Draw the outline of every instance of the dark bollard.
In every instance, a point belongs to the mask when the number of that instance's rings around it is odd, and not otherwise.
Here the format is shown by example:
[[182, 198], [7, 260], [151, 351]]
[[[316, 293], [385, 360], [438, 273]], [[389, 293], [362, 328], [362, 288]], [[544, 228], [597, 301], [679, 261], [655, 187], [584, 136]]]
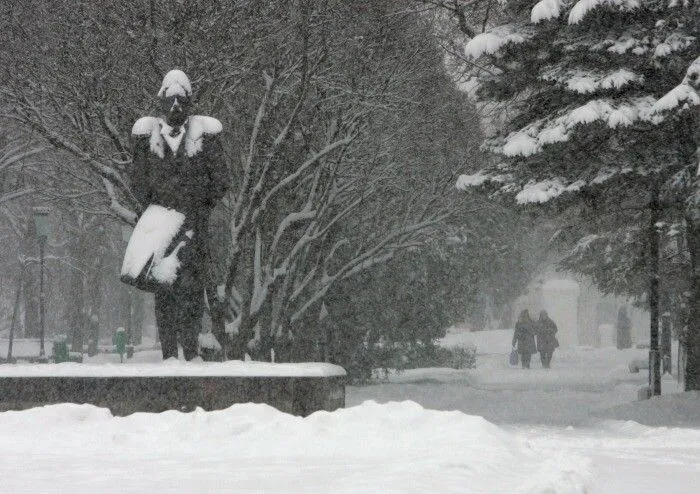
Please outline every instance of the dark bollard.
[[53, 361], [57, 363], [69, 362], [69, 353], [67, 341], [67, 337], [65, 335], [61, 335], [61, 336], [54, 339], [52, 349]]

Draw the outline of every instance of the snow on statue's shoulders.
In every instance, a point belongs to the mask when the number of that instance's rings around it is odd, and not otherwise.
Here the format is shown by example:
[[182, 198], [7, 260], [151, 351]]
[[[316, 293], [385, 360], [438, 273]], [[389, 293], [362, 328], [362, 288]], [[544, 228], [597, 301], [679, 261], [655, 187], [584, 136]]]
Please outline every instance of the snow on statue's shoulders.
[[223, 128], [221, 123], [217, 118], [201, 115], [190, 116], [188, 123], [188, 135], [185, 143], [185, 147], [188, 155], [193, 156], [203, 150], [203, 138], [207, 135], [213, 136], [219, 134]]
[[154, 130], [159, 128], [159, 119], [155, 117], [151, 116], [146, 116], [138, 119], [134, 124], [132, 128], [132, 135], [137, 136], [150, 136], [154, 131]]
[[172, 359], [157, 363], [95, 364], [62, 363], [58, 364], [24, 364], [0, 366], [0, 377], [151, 377], [186, 376], [207, 377], [211, 376], [228, 377], [341, 377], [347, 374], [341, 366], [325, 363], [275, 363], [233, 360], [224, 362], [189, 362]]
[[201, 115], [195, 115], [190, 117], [189, 121], [190, 131], [194, 138], [197, 138], [205, 134], [214, 135], [221, 133], [223, 129], [221, 122], [217, 119], [213, 117]]

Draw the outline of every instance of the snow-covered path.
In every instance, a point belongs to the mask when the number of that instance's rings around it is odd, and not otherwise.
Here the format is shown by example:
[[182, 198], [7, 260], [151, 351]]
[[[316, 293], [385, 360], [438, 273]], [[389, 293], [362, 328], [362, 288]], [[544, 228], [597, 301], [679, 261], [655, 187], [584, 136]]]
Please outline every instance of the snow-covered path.
[[[467, 414], [482, 416], [511, 434], [542, 458], [554, 456], [550, 461], [574, 461], [569, 470], [553, 468], [551, 478], [558, 478], [551, 492], [577, 492], [623, 494], [662, 492], [688, 494], [697, 492], [700, 484], [700, 429], [650, 427], [633, 422], [607, 420], [597, 417], [609, 408], [634, 402], [638, 388], [647, 382], [646, 370], [634, 375], [626, 366], [632, 358], [645, 358], [646, 350], [629, 350], [577, 348], [557, 351], [553, 370], [541, 369], [536, 361], [530, 370], [509, 367], [506, 353], [479, 354], [477, 370], [419, 369], [389, 376], [385, 382], [367, 386], [353, 386], [348, 389], [348, 406], [371, 400], [382, 402], [412, 400], [429, 409], [462, 411]], [[587, 477], [586, 491], [565, 490], [567, 475]], [[496, 344], [491, 341], [483, 342], [486, 349], [493, 351], [507, 347], [508, 334], [480, 336], [501, 341]], [[674, 379], [667, 375], [663, 381], [664, 393], [675, 393], [679, 388]], [[700, 425], [700, 401], [695, 401], [696, 407], [689, 410], [691, 421]]]
[[546, 454], [555, 451], [563, 457], [577, 456], [588, 459], [592, 481], [590, 492], [602, 494], [634, 494], [664, 492], [678, 494], [696, 493], [700, 484], [700, 429], [692, 429], [647, 427], [633, 422], [605, 421], [595, 426], [583, 428], [558, 428], [541, 426], [529, 427], [504, 427], [517, 437], [526, 440], [535, 452]]
[[[606, 404], [614, 405], [621, 400], [613, 394], [622, 390], [618, 387], [609, 392], [581, 392], [562, 389], [558, 391], [526, 390], [494, 391], [474, 390], [463, 384], [426, 382], [422, 384], [386, 384], [364, 388], [366, 392], [350, 389], [349, 397], [351, 402], [379, 397], [409, 399], [413, 396], [427, 408], [448, 410], [459, 409], [474, 414], [482, 413], [527, 446], [536, 455], [553, 462], [551, 477], [557, 479], [551, 492], [556, 493], [580, 492], [603, 494], [634, 494], [660, 492], [679, 494], [697, 493], [700, 482], [700, 429], [651, 427], [628, 421], [601, 420], [589, 415], [590, 409], [600, 409]], [[587, 478], [585, 489], [580, 491], [564, 487], [569, 475]], [[561, 407], [558, 395], [565, 395], [566, 405]], [[562, 471], [560, 465], [573, 462]], [[700, 421], [700, 407], [695, 412]], [[571, 426], [566, 423], [579, 423], [583, 425]], [[530, 423], [508, 424], [509, 421]], [[560, 425], [541, 425], [550, 422]], [[539, 470], [547, 469], [546, 463]]]
[[[515, 423], [559, 425], [564, 426], [585, 424], [596, 411], [630, 402], [636, 399], [637, 389], [646, 382], [646, 374], [630, 374], [627, 369], [611, 369], [605, 372], [580, 369], [576, 372], [562, 368], [548, 370], [535, 368], [525, 371], [515, 368], [507, 368], [500, 356], [481, 356], [478, 370], [457, 371], [450, 369], [415, 369], [390, 377], [388, 381], [366, 386], [349, 386], [347, 393], [347, 406], [360, 404], [366, 400], [382, 402], [412, 400], [428, 408], [442, 410], [459, 410], [465, 413], [482, 416], [496, 424], [511, 424]], [[664, 380], [664, 389], [676, 391], [679, 385], [667, 376]]]
[[[441, 368], [437, 369], [414, 369], [391, 375], [385, 380], [373, 385], [348, 387], [347, 400], [348, 406], [361, 403], [368, 399], [380, 402], [410, 400], [415, 401], [427, 408], [442, 410], [459, 410], [468, 414], [479, 415], [496, 424], [541, 424], [566, 426], [587, 424], [596, 412], [637, 400], [637, 389], [647, 383], [647, 370], [632, 374], [628, 367], [629, 361], [646, 359], [648, 350], [637, 349], [619, 350], [612, 348], [595, 349], [584, 347], [556, 350], [551, 369], [543, 369], [535, 355], [529, 371], [507, 364], [512, 329], [447, 336], [448, 343], [454, 345], [475, 344], [479, 352], [476, 369], [457, 370]], [[666, 374], [662, 382], [663, 393], [677, 392], [680, 388], [674, 377]]]

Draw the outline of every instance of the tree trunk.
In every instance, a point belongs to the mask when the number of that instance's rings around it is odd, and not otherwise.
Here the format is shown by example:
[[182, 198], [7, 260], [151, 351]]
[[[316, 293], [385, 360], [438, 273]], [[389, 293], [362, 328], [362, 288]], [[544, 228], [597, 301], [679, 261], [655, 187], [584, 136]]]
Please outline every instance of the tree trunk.
[[7, 357], [8, 361], [12, 362], [13, 343], [15, 335], [15, 329], [18, 317], [20, 303], [23, 284], [24, 269], [20, 269], [17, 279], [16, 295], [13, 310], [9, 338]]
[[30, 219], [27, 224], [27, 228], [21, 241], [21, 247], [24, 254], [29, 258], [33, 258], [37, 262], [30, 262], [25, 266], [23, 295], [24, 301], [24, 337], [31, 338], [38, 338], [40, 334], [39, 305], [39, 268], [38, 261], [39, 253], [38, 236], [37, 238], [34, 222]]
[[650, 267], [649, 280], [649, 304], [651, 328], [650, 329], [650, 350], [649, 383], [652, 391], [652, 395], [661, 395], [659, 336], [659, 237], [656, 226], [660, 219], [660, 210], [658, 186], [654, 183], [652, 187], [650, 205], [649, 244]]
[[[690, 193], [686, 203], [686, 239], [691, 262], [691, 276], [688, 318], [682, 341], [684, 345], [686, 354], [685, 378], [685, 391], [700, 390], [700, 210], [693, 196], [700, 184], [697, 178], [690, 185]], [[676, 143], [680, 162], [684, 165], [689, 166], [694, 174], [698, 156], [697, 149], [700, 138], [697, 136], [700, 122], [695, 111], [687, 114], [685, 118], [679, 119], [676, 134], [679, 138]]]
[[38, 266], [31, 265], [26, 268], [24, 291], [23, 295], [24, 299], [24, 336], [28, 338], [38, 338], [40, 334], [39, 305], [39, 299]]
[[[71, 350], [75, 352], [82, 352], [84, 335], [82, 330], [84, 323], [84, 278], [83, 273], [74, 269], [70, 271], [69, 292], [67, 299], [69, 305], [68, 310], [68, 316], [71, 346]], [[74, 259], [79, 259], [75, 256]]]
[[686, 330], [683, 336], [683, 342], [686, 352], [685, 381], [685, 391], [700, 390], [700, 218], [688, 218], [687, 225], [687, 234], [688, 246], [691, 256], [691, 295], [689, 301], [690, 307]]
[[145, 307], [144, 295], [140, 292], [132, 290], [132, 343], [135, 345], [141, 345], [143, 338], [144, 314]]
[[99, 342], [101, 337], [101, 326], [103, 325], [101, 308], [102, 304], [102, 279], [101, 275], [102, 267], [102, 256], [100, 250], [98, 249], [90, 275], [90, 279], [88, 286], [90, 297], [90, 305], [89, 310], [91, 321], [91, 333], [90, 337], [94, 339], [95, 343], [99, 346]]

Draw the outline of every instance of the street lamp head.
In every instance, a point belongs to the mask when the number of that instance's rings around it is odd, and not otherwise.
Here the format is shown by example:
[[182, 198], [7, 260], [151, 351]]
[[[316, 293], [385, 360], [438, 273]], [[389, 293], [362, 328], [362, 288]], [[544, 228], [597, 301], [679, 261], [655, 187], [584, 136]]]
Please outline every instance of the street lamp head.
[[49, 218], [50, 208], [46, 207], [33, 207], [33, 213], [37, 236], [47, 238], [51, 235], [51, 226]]

